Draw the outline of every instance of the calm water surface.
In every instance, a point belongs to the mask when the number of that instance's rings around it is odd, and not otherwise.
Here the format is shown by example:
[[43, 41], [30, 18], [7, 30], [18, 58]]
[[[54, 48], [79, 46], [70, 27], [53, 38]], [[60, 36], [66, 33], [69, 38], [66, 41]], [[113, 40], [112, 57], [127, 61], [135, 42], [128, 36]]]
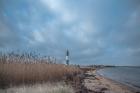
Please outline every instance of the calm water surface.
[[140, 67], [112, 67], [108, 68], [105, 68], [98, 71], [98, 73], [106, 77], [119, 82], [130, 85], [134, 87], [140, 88]]

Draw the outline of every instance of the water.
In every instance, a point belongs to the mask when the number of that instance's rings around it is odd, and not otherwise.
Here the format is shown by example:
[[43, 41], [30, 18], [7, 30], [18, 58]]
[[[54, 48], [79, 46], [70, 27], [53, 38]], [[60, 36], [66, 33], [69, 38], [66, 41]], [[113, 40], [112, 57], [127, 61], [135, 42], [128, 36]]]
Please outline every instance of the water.
[[98, 73], [106, 77], [119, 82], [122, 83], [132, 86], [136, 88], [140, 88], [140, 67], [111, 67], [109, 68], [105, 68], [98, 71]]

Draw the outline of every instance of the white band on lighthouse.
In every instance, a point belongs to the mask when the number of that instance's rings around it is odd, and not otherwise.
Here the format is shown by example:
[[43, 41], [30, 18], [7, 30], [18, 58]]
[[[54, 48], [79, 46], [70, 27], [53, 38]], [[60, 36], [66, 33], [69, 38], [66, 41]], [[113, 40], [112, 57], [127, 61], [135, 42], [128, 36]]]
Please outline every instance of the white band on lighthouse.
[[68, 60], [68, 56], [66, 56], [66, 60]]

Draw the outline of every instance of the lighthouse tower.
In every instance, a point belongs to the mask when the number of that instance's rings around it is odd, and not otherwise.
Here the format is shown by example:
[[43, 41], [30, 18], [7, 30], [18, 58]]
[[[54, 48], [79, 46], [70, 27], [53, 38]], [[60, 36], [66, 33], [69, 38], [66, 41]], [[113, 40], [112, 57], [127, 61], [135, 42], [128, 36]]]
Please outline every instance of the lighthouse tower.
[[66, 64], [69, 65], [69, 50], [67, 48], [66, 55]]

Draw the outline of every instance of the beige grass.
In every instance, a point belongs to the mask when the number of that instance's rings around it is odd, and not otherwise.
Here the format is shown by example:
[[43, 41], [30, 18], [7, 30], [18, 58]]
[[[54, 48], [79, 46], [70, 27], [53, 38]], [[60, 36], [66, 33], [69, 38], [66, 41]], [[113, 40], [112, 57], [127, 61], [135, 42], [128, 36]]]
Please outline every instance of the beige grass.
[[52, 84], [49, 83], [45, 84], [38, 84], [31, 86], [26, 86], [14, 87], [6, 89], [2, 89], [4, 90], [0, 89], [0, 93], [74, 93], [74, 89], [73, 91], [72, 87], [64, 85], [63, 83], [54, 83]]
[[67, 66], [63, 64], [50, 64], [47, 60], [39, 58], [32, 57], [32, 55], [23, 55], [11, 54], [5, 55], [5, 54], [0, 56], [0, 88], [2, 88], [6, 86], [12, 85], [31, 84], [47, 82], [52, 82], [62, 80], [65, 75], [72, 75], [79, 72], [81, 71], [77, 68], [73, 66]]
[[68, 66], [67, 66], [60, 64], [47, 64], [43, 63], [39, 64], [40, 63], [34, 64], [24, 64], [18, 63], [4, 64], [0, 63], [0, 85], [3, 86], [11, 84], [11, 85], [26, 84], [24, 83], [34, 84], [34, 83], [50, 81], [55, 81], [62, 80], [63, 77], [67, 74], [73, 75], [74, 73], [78, 73], [79, 71], [80, 70], [74, 67]]

